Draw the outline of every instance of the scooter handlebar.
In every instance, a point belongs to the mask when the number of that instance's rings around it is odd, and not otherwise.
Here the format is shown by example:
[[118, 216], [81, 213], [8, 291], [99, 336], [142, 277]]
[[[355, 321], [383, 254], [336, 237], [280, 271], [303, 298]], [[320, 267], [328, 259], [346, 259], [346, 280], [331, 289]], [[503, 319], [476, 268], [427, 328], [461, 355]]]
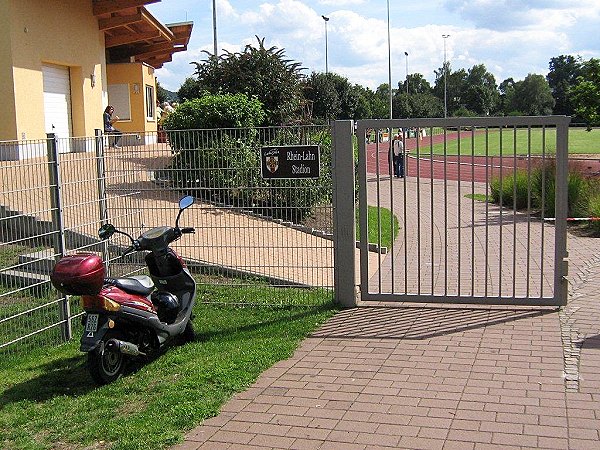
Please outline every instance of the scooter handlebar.
[[121, 258], [122, 258], [138, 249], [139, 244], [137, 244], [137, 241], [134, 241], [134, 243], [126, 248], [121, 254]]
[[191, 227], [183, 227], [185, 228], [181, 228], [181, 233], [184, 234], [191, 234], [195, 233], [195, 228]]

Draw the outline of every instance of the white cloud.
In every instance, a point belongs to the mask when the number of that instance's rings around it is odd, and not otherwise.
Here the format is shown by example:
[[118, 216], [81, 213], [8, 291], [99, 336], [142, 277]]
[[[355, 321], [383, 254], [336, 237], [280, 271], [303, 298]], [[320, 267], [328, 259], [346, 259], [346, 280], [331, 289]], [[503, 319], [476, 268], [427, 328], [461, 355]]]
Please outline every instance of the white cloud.
[[509, 31], [517, 29], [528, 29], [559, 30], [573, 26], [581, 19], [590, 16], [597, 16], [600, 12], [600, 3], [596, 0], [525, 0], [521, 1], [509, 0], [445, 0], [444, 5], [450, 11], [458, 14], [464, 19], [472, 23], [477, 27], [502, 31]]
[[356, 5], [365, 4], [365, 0], [320, 0], [319, 3], [323, 5], [329, 5], [337, 7], [345, 6], [350, 5]]
[[[447, 41], [447, 55], [453, 69], [466, 68], [482, 63], [494, 74], [498, 83], [509, 77], [522, 80], [528, 73], [547, 74], [549, 58], [563, 54], [579, 54], [585, 58], [600, 57], [600, 34], [597, 29], [600, 18], [600, 0], [438, 0], [434, 2], [417, 2], [407, 5], [391, 2], [392, 81], [394, 85], [406, 75], [404, 51], [409, 53], [409, 72], [423, 74], [431, 83], [435, 79], [434, 71], [442, 66], [444, 41], [441, 34], [451, 34]], [[239, 52], [247, 44], [256, 45], [255, 35], [265, 39], [265, 45], [284, 49], [288, 59], [301, 62], [309, 71], [325, 71], [325, 27], [321, 14], [328, 15], [328, 69], [345, 77], [351, 81], [373, 89], [388, 80], [388, 52], [385, 2], [372, 0], [264, 0], [260, 3], [235, 0], [217, 0], [219, 49]], [[173, 55], [175, 59], [157, 72], [161, 84], [173, 83], [169, 89], [176, 90], [184, 79], [192, 74], [194, 68], [189, 62], [205, 59], [202, 49], [212, 52], [212, 8], [205, 3], [196, 14], [190, 50]], [[163, 0], [163, 4], [171, 3], [174, 15], [181, 16], [180, 4], [185, 4], [186, 12], [190, 7], [185, 0]]]
[[[236, 18], [238, 15], [234, 8], [228, 0], [217, 0], [216, 5], [216, 9], [217, 13], [220, 18]], [[211, 7], [211, 13], [212, 11], [212, 5]]]

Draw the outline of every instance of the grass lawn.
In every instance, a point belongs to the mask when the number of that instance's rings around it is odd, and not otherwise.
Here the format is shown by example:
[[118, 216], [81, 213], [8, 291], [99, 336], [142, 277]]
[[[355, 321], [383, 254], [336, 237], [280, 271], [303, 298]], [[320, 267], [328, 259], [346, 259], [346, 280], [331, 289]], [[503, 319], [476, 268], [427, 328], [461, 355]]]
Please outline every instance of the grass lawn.
[[[531, 130], [531, 137], [526, 129], [517, 129], [515, 134], [513, 129], [503, 130], [501, 134], [498, 129], [491, 129], [487, 137], [487, 155], [491, 156], [500, 155], [500, 138], [502, 135], [502, 154], [506, 156], [513, 155], [516, 147], [516, 154], [527, 154], [529, 138], [531, 141], [531, 154], [541, 155], [543, 150], [543, 137], [541, 129], [536, 128]], [[569, 154], [573, 155], [580, 154], [600, 154], [600, 130], [596, 129], [590, 132], [582, 128], [569, 128]], [[460, 146], [460, 155], [469, 155], [473, 153], [478, 156], [486, 156], [486, 134], [482, 132], [476, 132], [473, 139], [470, 131], [462, 131], [460, 140], [454, 139], [448, 141], [446, 151], [450, 155], [457, 155]], [[556, 150], [556, 130], [548, 129], [545, 134], [545, 154], [553, 154]], [[444, 144], [434, 144], [433, 149], [433, 154], [444, 154]], [[430, 147], [424, 147], [419, 150], [422, 155], [430, 154]], [[416, 150], [412, 150], [413, 156]]]
[[198, 334], [196, 341], [184, 346], [171, 348], [155, 360], [139, 367], [113, 384], [99, 388], [94, 385], [85, 367], [85, 355], [78, 351], [78, 339], [56, 347], [42, 347], [26, 354], [4, 355], [0, 361], [0, 449], [57, 449], [70, 448], [117, 449], [161, 449], [181, 441], [185, 432], [218, 413], [221, 406], [234, 394], [250, 386], [262, 372], [278, 361], [290, 357], [300, 341], [336, 311], [326, 294], [321, 305], [301, 307], [237, 307], [200, 304], [196, 306], [194, 323]]
[[[380, 244], [381, 246], [390, 248], [392, 243], [399, 233], [399, 225], [397, 217], [388, 209], [381, 207], [380, 210], [380, 214], [378, 215], [378, 208], [374, 206], [368, 206], [368, 243]], [[356, 213], [356, 239], [360, 241], [360, 233], [359, 212], [357, 208]], [[381, 235], [379, 234], [380, 228], [381, 224]], [[391, 225], [393, 219], [393, 228]]]

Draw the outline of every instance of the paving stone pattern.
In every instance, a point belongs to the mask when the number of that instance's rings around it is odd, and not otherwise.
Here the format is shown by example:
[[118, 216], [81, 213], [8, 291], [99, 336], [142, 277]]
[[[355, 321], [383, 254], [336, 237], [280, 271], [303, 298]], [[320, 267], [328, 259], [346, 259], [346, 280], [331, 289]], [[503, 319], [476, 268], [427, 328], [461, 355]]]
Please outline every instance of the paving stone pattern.
[[600, 240], [569, 235], [570, 271], [569, 305], [561, 310], [508, 307], [477, 307], [442, 305], [377, 304], [341, 311], [303, 342], [291, 358], [278, 363], [261, 375], [255, 384], [226, 403], [220, 414], [190, 431], [176, 449], [262, 448], [309, 449], [365, 449], [388, 448], [415, 449], [600, 449]]

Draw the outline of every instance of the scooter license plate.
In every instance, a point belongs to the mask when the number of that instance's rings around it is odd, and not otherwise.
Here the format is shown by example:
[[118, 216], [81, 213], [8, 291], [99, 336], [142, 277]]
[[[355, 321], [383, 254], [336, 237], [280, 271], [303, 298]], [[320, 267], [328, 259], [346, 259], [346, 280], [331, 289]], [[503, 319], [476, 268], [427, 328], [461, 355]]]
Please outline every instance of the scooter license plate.
[[99, 314], [88, 314], [87, 317], [85, 329], [86, 332], [96, 332], [98, 328]]

